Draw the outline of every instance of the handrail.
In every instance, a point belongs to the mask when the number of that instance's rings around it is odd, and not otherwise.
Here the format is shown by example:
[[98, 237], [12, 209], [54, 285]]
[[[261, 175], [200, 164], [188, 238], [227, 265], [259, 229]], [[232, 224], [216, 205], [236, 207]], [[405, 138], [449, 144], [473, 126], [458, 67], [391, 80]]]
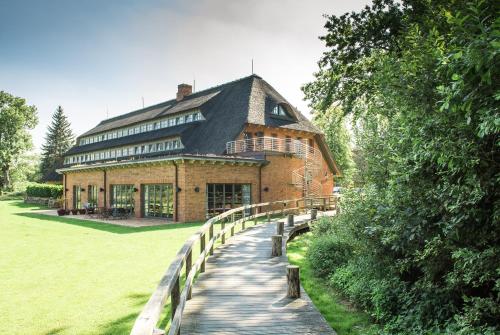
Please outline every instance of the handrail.
[[[242, 223], [242, 229], [245, 229], [245, 222], [259, 217], [268, 216], [279, 213], [283, 215], [287, 211], [296, 210], [307, 207], [309, 201], [312, 205], [313, 198], [299, 198], [301, 199], [285, 200], [248, 205], [229, 210], [206, 221], [201, 228], [188, 239], [180, 249], [161, 279], [159, 284], [136, 320], [130, 335], [152, 335], [159, 331], [156, 327], [168, 298], [171, 297], [172, 320], [168, 334], [174, 335], [178, 334], [182, 319], [182, 314], [187, 300], [191, 299], [191, 293], [193, 282], [198, 272], [204, 272], [206, 258], [213, 253], [214, 247], [217, 240], [221, 239], [221, 243], [225, 245], [225, 239], [227, 234], [233, 235], [235, 225]], [[193, 265], [192, 261], [193, 245], [200, 240], [200, 254]], [[180, 282], [182, 269], [185, 264], [185, 272], [186, 278], [183, 290], [180, 290]], [[221, 223], [221, 230], [214, 235], [214, 225], [217, 221]], [[322, 199], [324, 204], [332, 202], [330, 197], [317, 198]], [[246, 211], [254, 209], [256, 214], [245, 216]], [[235, 220], [235, 214], [242, 213], [242, 218]], [[231, 222], [227, 226], [225, 221], [230, 218]], [[207, 232], [209, 236], [208, 243], [206, 239]], [[294, 206], [288, 206], [291, 202]]]

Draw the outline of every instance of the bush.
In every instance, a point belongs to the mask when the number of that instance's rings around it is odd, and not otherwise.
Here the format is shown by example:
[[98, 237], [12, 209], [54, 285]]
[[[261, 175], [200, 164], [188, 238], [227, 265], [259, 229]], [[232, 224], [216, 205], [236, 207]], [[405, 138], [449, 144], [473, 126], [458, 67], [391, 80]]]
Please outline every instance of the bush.
[[42, 184], [34, 183], [27, 186], [26, 191], [26, 195], [30, 197], [52, 198], [56, 199], [62, 197], [63, 193], [63, 185], [46, 184]]
[[351, 249], [350, 245], [340, 240], [333, 235], [324, 235], [313, 240], [308, 250], [307, 256], [310, 262], [312, 268], [316, 276], [321, 277], [326, 277], [332, 273], [336, 268], [346, 263], [349, 258], [351, 253]]

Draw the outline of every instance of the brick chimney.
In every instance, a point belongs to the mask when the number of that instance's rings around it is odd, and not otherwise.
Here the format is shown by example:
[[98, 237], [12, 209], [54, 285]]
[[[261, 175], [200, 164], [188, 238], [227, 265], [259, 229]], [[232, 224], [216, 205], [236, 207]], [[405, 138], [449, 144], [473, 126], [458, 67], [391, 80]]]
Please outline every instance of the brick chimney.
[[192, 86], [187, 84], [179, 84], [178, 86], [178, 90], [176, 100], [179, 101], [183, 99], [186, 96], [192, 93]]

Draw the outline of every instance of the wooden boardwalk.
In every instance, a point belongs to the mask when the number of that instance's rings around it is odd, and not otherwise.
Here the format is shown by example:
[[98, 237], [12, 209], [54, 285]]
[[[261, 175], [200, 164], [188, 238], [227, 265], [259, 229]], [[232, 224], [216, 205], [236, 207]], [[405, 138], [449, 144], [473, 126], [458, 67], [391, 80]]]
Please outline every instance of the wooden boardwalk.
[[[219, 247], [207, 261], [206, 272], [201, 274], [193, 288], [192, 299], [188, 301], [183, 316], [181, 334], [336, 334], [315, 307], [305, 291], [301, 287], [301, 299], [286, 299], [287, 282], [286, 275], [287, 255], [271, 258], [271, 236], [276, 234], [276, 223], [263, 224], [251, 227], [227, 240], [225, 245]], [[302, 220], [310, 216], [297, 216], [296, 221]]]

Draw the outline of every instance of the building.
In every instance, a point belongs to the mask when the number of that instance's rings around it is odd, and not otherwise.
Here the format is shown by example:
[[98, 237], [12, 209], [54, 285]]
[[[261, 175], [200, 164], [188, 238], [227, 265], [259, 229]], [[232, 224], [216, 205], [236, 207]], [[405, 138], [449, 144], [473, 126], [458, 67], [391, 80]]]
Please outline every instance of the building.
[[176, 98], [159, 104], [105, 120], [77, 138], [77, 144], [65, 154], [64, 167], [58, 170], [63, 176], [65, 208], [80, 208], [86, 203], [100, 207], [130, 208], [136, 217], [157, 217], [182, 222], [202, 220], [231, 208], [246, 204], [331, 194], [337, 169], [321, 132], [261, 77], [254, 75], [194, 93], [190, 85], [179, 84]]

